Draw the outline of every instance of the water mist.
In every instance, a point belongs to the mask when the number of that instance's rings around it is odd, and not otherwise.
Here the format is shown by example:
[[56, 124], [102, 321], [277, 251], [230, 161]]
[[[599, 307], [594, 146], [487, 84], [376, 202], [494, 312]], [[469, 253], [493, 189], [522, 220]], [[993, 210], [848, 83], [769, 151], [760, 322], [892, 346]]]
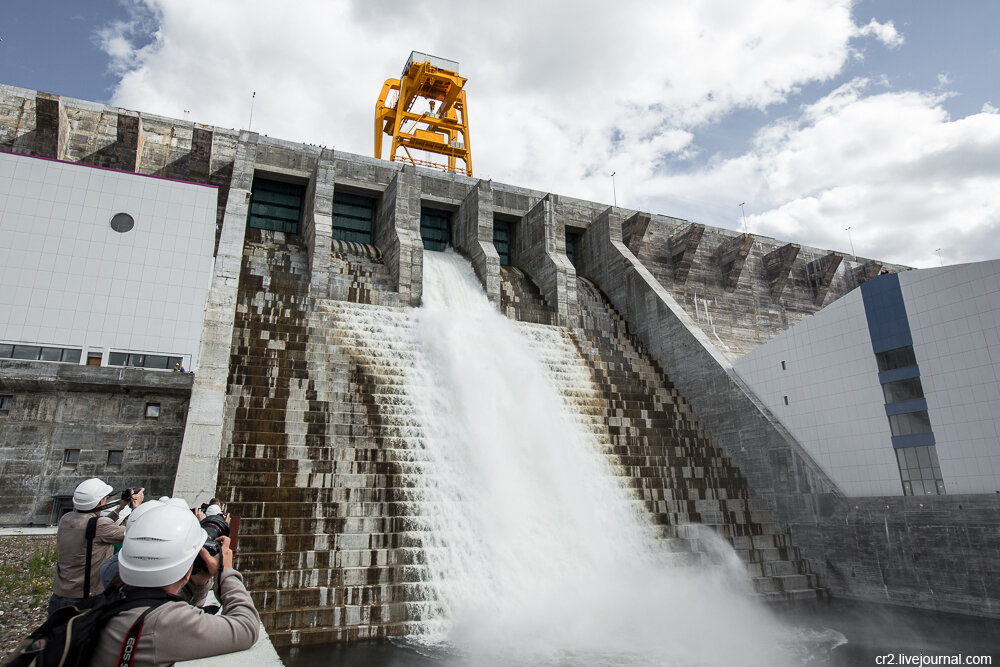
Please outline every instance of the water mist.
[[411, 513], [423, 524], [424, 582], [434, 600], [421, 619], [428, 633], [412, 639], [428, 646], [446, 647], [449, 654], [474, 664], [593, 664], [754, 665], [801, 664], [790, 646], [789, 632], [753, 596], [744, 568], [723, 539], [708, 537], [702, 542], [717, 555], [712, 566], [683, 564], [656, 536], [644, 508], [614, 474], [600, 440], [573, 414], [544, 361], [550, 355], [565, 357], [571, 383], [590, 384], [589, 374], [563, 330], [553, 327], [518, 325], [501, 316], [486, 298], [470, 264], [454, 252], [424, 254], [424, 304], [417, 312], [409, 348], [416, 351], [406, 365], [412, 414], [419, 423], [420, 465], [413, 467]]

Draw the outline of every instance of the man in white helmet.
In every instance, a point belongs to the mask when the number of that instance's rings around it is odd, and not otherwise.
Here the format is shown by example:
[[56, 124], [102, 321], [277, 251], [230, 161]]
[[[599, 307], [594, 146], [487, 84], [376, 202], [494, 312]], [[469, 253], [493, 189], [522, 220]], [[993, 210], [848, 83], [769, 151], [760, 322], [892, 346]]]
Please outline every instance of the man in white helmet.
[[[91, 665], [115, 665], [125, 651], [134, 655], [133, 667], [158, 667], [171, 665], [175, 662], [225, 654], [250, 648], [256, 642], [260, 623], [259, 616], [238, 572], [233, 567], [233, 553], [229, 546], [229, 538], [221, 537], [221, 568], [219, 594], [222, 610], [215, 616], [185, 601], [178, 595], [189, 579], [196, 557], [214, 565], [214, 561], [203, 547], [208, 535], [190, 510], [172, 505], [164, 505], [149, 509], [131, 520], [119, 557], [119, 574], [127, 590], [158, 589], [176, 597], [148, 611], [148, 607], [137, 607], [114, 616], [105, 626], [91, 660]], [[145, 612], [140, 629], [135, 627]]]
[[[122, 543], [125, 531], [124, 527], [116, 525], [112, 519], [100, 514], [107, 503], [112, 487], [99, 479], [93, 478], [80, 483], [76, 488], [73, 497], [74, 511], [66, 513], [60, 520], [57, 532], [57, 564], [48, 611], [50, 616], [58, 609], [102, 593], [104, 589], [99, 573], [100, 565], [114, 553], [114, 545]], [[130, 500], [131, 508], [137, 507], [144, 497], [142, 488]]]

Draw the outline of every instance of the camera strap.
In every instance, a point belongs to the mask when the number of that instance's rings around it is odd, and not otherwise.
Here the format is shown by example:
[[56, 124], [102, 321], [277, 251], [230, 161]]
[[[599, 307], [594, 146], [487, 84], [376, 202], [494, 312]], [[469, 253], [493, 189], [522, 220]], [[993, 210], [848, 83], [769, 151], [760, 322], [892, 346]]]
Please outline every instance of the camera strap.
[[117, 667], [132, 667], [135, 659], [136, 651], [143, 627], [146, 616], [160, 605], [170, 600], [160, 600], [154, 602], [151, 606], [144, 611], [130, 628], [123, 641], [118, 660], [116, 664]]
[[83, 587], [83, 598], [86, 599], [90, 597], [90, 588], [92, 557], [92, 547], [96, 534], [98, 516], [93, 516], [87, 523], [85, 534], [87, 545], [85, 560], [85, 567]]

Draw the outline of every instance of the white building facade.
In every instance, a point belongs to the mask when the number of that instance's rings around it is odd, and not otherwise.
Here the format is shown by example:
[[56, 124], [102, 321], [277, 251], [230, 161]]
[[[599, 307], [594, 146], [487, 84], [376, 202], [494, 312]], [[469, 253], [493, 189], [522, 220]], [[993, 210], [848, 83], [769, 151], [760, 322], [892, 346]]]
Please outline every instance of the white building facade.
[[195, 371], [207, 293], [212, 274], [216, 225], [217, 191], [215, 187], [16, 154], [0, 153], [0, 308], [0, 358], [4, 358], [170, 370], [177, 364]]
[[1000, 488], [1000, 260], [880, 275], [733, 363], [738, 374], [848, 496], [996, 493]]

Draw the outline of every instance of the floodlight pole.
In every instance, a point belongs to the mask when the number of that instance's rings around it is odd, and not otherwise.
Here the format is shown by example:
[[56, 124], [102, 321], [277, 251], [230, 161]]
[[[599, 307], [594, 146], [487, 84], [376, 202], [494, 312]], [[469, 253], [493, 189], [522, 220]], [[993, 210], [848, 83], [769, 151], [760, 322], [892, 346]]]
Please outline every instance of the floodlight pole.
[[741, 209], [744, 225], [744, 231], [745, 235], [748, 235], [748, 229], [745, 214], [744, 205], [745, 207], [745, 202], [743, 202], [738, 205]]
[[616, 196], [615, 177], [616, 172], [613, 171], [611, 175], [613, 188], [613, 195], [614, 205], [616, 209], [617, 207], [617, 200]]
[[856, 262], [857, 259], [853, 244], [851, 233], [852, 226], [849, 226], [844, 229], [847, 231], [852, 252], [852, 256]]

